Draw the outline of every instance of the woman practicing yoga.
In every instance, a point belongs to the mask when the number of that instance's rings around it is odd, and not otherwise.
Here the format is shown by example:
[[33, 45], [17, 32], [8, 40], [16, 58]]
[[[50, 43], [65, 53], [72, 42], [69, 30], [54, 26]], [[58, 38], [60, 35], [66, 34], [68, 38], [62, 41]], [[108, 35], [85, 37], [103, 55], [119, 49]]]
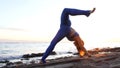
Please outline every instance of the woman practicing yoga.
[[46, 60], [45, 60], [52, 51], [57, 43], [63, 39], [65, 37], [67, 37], [68, 40], [73, 41], [74, 41], [74, 43], [77, 49], [79, 54], [81, 55], [79, 56], [84, 56], [85, 55], [90, 56], [84, 47], [84, 43], [82, 39], [81, 39], [79, 35], [71, 26], [71, 22], [69, 18], [69, 15], [73, 16], [78, 15], [84, 15], [88, 17], [89, 15], [95, 11], [95, 8], [92, 9], [94, 10], [83, 10], [68, 8], [64, 8], [64, 9], [61, 15], [61, 21], [60, 28], [56, 35], [51, 42], [49, 46], [43, 56], [41, 60], [42, 63], [46, 63]]

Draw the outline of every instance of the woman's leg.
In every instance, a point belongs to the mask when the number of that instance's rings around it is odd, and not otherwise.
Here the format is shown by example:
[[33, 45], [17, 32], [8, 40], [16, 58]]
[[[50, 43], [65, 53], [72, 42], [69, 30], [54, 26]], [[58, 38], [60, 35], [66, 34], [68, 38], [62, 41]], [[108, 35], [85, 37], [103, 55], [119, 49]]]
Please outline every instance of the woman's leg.
[[45, 60], [48, 56], [53, 50], [56, 44], [65, 37], [66, 33], [63, 29], [60, 29], [54, 38], [51, 42], [49, 46], [43, 56], [41, 60], [43, 63], [47, 63], [46, 62]]
[[61, 16], [61, 26], [64, 25], [71, 26], [71, 23], [69, 19], [69, 15], [75, 16], [76, 15], [84, 15], [88, 17], [91, 13], [91, 10], [82, 10], [69, 8], [65, 8], [62, 13]]
[[69, 15], [74, 15], [72, 16], [77, 15], [84, 15], [89, 16], [91, 12], [91, 10], [86, 10], [74, 9], [70, 8], [66, 8], [62, 11], [65, 11], [63, 12]]

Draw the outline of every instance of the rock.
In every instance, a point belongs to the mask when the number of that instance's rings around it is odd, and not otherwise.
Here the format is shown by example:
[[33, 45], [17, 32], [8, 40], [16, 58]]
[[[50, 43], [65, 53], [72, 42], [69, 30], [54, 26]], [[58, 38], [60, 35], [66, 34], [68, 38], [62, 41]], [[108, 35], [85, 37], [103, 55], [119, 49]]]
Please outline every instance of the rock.
[[[33, 61], [26, 60], [30, 62], [30, 64], [23, 64], [20, 62], [15, 63], [17, 64], [14, 63], [14, 64], [10, 62], [6, 64], [9, 65], [3, 68], [120, 68], [120, 56], [119, 58], [120, 54], [120, 48], [106, 48], [100, 49], [96, 48], [96, 49], [88, 51], [91, 55], [92, 53], [92, 56], [90, 57], [85, 58], [87, 57], [72, 56], [70, 57], [71, 56], [67, 57], [62, 57], [55, 59], [49, 59], [45, 61], [49, 61], [45, 64], [41, 64], [37, 62], [39, 62], [39, 60], [35, 61], [37, 60], [31, 60]], [[27, 54], [22, 57], [27, 57], [22, 59], [21, 60], [21, 61], [27, 58], [41, 56], [45, 53], [39, 53], [35, 54], [37, 53], [33, 53], [31, 54]], [[49, 55], [56, 55], [56, 52], [53, 52]], [[16, 66], [14, 65], [18, 65]]]
[[54, 55], [58, 54], [54, 51], [50, 53], [50, 55]]
[[120, 68], [120, 64], [114, 64], [116, 65], [111, 65], [111, 68]]
[[9, 66], [14, 64], [15, 63], [9, 62], [5, 65]]
[[10, 61], [6, 60], [2, 60], [1, 62], [0, 60], [0, 63], [8, 63]]
[[23, 64], [23, 62], [20, 61], [13, 63], [18, 65], [19, 64]]
[[73, 53], [73, 55], [79, 55], [79, 53]]
[[72, 52], [68, 52], [66, 53], [72, 54]]
[[82, 65], [77, 67], [84, 68], [98, 68], [93, 65]]
[[[45, 53], [39, 53], [35, 54], [37, 53], [33, 53], [31, 54], [26, 54], [21, 57], [24, 58], [29, 58], [36, 57], [40, 57]], [[55, 53], [54, 51], [49, 54], [51, 55], [56, 55], [56, 51]]]
[[35, 64], [35, 60], [33, 60], [29, 63], [34, 64]]

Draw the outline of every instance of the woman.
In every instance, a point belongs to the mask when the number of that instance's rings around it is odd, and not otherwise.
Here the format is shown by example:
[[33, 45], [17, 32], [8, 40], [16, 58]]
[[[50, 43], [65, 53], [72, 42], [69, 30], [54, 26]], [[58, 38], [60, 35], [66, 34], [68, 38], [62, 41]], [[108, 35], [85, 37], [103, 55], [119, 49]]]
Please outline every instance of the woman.
[[[57, 43], [63, 39], [65, 37], [67, 37], [69, 40], [74, 41], [76, 41], [74, 43], [76, 46], [79, 52], [80, 49], [82, 49], [82, 51], [84, 51], [87, 55], [87, 52], [85, 48], [83, 46], [84, 44], [79, 43], [82, 42], [77, 32], [75, 30], [74, 31], [72, 27], [71, 26], [71, 22], [69, 18], [69, 15], [73, 16], [78, 15], [84, 15], [88, 17], [89, 15], [95, 11], [95, 8], [92, 9], [94, 10], [81, 10], [69, 8], [65, 8], [62, 13], [61, 16], [61, 21], [60, 28], [56, 35], [51, 42], [49, 46], [43, 56], [41, 60], [42, 63], [46, 63], [46, 61], [45, 60], [52, 51]], [[71, 31], [73, 30], [73, 32]]]

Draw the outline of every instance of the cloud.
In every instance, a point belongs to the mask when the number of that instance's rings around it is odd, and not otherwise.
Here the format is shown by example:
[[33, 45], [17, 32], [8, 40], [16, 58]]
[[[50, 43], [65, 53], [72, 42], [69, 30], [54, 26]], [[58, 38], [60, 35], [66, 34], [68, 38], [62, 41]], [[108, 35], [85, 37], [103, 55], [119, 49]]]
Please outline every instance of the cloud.
[[23, 32], [28, 30], [18, 28], [14, 28], [4, 27], [0, 27], [0, 30], [4, 30], [15, 31], [23, 31]]

